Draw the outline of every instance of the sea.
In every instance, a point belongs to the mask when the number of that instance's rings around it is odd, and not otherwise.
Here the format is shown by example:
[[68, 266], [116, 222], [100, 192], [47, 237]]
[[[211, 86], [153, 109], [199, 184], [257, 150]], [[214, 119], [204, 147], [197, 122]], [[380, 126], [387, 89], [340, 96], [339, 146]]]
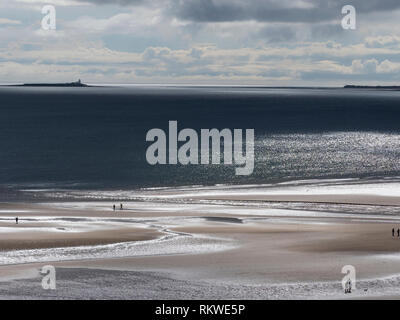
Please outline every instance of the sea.
[[[21, 190], [61, 189], [66, 190], [134, 190], [150, 188], [227, 185], [253, 185], [312, 179], [387, 179], [400, 177], [400, 91], [368, 89], [321, 88], [286, 88], [203, 86], [120, 86], [68, 87], [0, 87], [0, 201], [17, 200], [21, 198]], [[253, 174], [241, 177], [235, 174], [235, 165], [224, 164], [218, 165], [150, 165], [146, 160], [146, 151], [151, 143], [146, 141], [146, 132], [157, 127], [168, 133], [168, 122], [174, 120], [178, 122], [178, 129], [191, 128], [198, 132], [202, 129], [255, 129], [254, 149], [255, 161]]]

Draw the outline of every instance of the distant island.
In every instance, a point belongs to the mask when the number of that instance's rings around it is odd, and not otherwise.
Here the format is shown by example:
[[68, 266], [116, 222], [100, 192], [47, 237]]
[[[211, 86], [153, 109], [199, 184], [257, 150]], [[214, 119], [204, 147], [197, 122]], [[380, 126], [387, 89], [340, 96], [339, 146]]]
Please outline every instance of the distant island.
[[[78, 81], [66, 83], [28, 83], [20, 84], [4, 85], [0, 85], [0, 86], [23, 87], [93, 87], [95, 86], [85, 84], [79, 79]], [[341, 88], [348, 89], [364, 89], [387, 90], [400, 90], [400, 86], [395, 85], [393, 86], [383, 86], [379, 85], [375, 86], [365, 85], [345, 85]], [[254, 88], [277, 89], [328, 89], [328, 87], [300, 87], [292, 86], [294, 87], [282, 86], [273, 87], [269, 86], [245, 86], [248, 88]], [[98, 86], [97, 85], [94, 87], [103, 87], [102, 85]]]
[[17, 85], [13, 85], [15, 86], [34, 87], [90, 87], [89, 85], [82, 83], [80, 79], [79, 80], [75, 82], [65, 83], [29, 83]]
[[347, 89], [375, 89], [392, 90], [400, 90], [400, 86], [376, 86], [358, 85], [345, 85], [344, 88]]

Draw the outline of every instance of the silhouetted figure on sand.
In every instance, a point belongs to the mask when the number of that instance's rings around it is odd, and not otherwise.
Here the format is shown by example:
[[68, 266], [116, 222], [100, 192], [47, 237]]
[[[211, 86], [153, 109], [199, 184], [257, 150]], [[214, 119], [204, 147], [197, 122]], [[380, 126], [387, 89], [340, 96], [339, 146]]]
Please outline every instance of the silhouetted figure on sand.
[[17, 217], [15, 219], [17, 225], [19, 221], [19, 218]]
[[348, 293], [351, 293], [352, 289], [352, 283], [350, 279], [348, 281]]
[[120, 210], [123, 210], [123, 204], [121, 202], [120, 206]]
[[346, 283], [345, 286], [345, 294], [350, 293], [351, 293], [352, 285], [350, 278]]
[[113, 211], [117, 210], [116, 209], [116, 205], [114, 203], [113, 207]]
[[400, 229], [397, 229], [397, 236], [400, 237]]

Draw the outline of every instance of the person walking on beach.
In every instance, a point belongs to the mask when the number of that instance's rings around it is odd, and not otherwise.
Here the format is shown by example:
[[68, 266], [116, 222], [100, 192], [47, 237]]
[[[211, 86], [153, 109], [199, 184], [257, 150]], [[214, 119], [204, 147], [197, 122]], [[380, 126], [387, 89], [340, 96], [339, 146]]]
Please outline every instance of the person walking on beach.
[[116, 209], [116, 205], [114, 203], [113, 207], [113, 211], [117, 210]]
[[400, 229], [397, 229], [397, 236], [400, 237]]
[[123, 210], [123, 204], [121, 202], [120, 206], [120, 210]]
[[348, 283], [347, 293], [351, 293], [352, 287], [352, 283], [350, 279], [349, 278]]
[[15, 218], [16, 224], [18, 224], [19, 218], [17, 217]]
[[351, 293], [352, 285], [352, 283], [350, 279], [348, 279], [348, 280], [345, 284], [345, 294], [350, 293]]

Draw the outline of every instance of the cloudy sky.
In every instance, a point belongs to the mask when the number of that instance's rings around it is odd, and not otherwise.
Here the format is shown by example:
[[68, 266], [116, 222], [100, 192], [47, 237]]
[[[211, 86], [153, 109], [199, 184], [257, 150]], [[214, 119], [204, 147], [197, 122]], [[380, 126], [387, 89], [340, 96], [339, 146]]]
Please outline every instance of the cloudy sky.
[[[400, 84], [400, 0], [154, 0], [29, 0], [0, 0], [0, 83], [62, 81], [71, 81], [80, 78], [89, 83], [146, 83], [201, 84], [286, 85], [302, 86], [313, 85], [335, 86], [348, 83], [381, 84]], [[56, 30], [45, 31], [41, 28], [42, 8], [47, 3], [56, 7], [57, 21]], [[357, 10], [357, 30], [344, 30], [341, 25], [342, 16], [341, 9], [346, 4], [352, 4]]]

